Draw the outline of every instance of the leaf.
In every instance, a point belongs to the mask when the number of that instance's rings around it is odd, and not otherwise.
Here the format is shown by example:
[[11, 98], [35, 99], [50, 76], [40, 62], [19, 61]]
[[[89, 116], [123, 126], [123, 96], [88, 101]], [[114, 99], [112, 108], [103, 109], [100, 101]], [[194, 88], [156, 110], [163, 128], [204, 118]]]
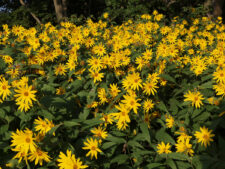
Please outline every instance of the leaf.
[[149, 164], [143, 168], [146, 169], [153, 169], [157, 167], [158, 169], [158, 167], [163, 165], [164, 164], [156, 163], [152, 163], [150, 164]]
[[114, 142], [106, 142], [102, 145], [102, 149], [107, 149], [117, 144]]
[[173, 138], [166, 132], [164, 128], [162, 128], [156, 132], [156, 137], [155, 135], [156, 139], [160, 142], [163, 141], [164, 143], [168, 143], [175, 144], [175, 142]]
[[133, 140], [129, 140], [131, 141], [128, 141], [127, 145], [128, 143], [128, 146], [133, 147], [137, 147], [143, 149], [145, 148], [139, 143]]
[[156, 107], [165, 112], [169, 113], [163, 101], [160, 101], [160, 103], [156, 105]]
[[115, 137], [109, 134], [107, 138], [105, 139], [112, 142], [113, 142], [117, 144], [122, 144], [126, 143], [126, 140], [123, 138], [119, 137]]
[[176, 165], [174, 161], [172, 159], [168, 158], [166, 161], [166, 164], [172, 169], [177, 169]]
[[79, 119], [84, 120], [86, 120], [90, 112], [90, 109], [89, 109], [85, 107], [82, 113], [79, 114]]
[[64, 121], [63, 124], [64, 122], [64, 126], [68, 127], [79, 126], [80, 124], [80, 123], [73, 121]]
[[103, 122], [98, 118], [93, 118], [95, 119], [86, 120], [82, 122], [87, 125], [85, 126], [84, 124], [84, 127], [82, 127], [82, 130], [86, 130], [84, 129], [90, 128], [97, 125], [101, 124]]
[[184, 154], [180, 153], [172, 152], [173, 153], [169, 153], [168, 156], [170, 158], [177, 160], [184, 160], [184, 161], [188, 159], [188, 156]]
[[189, 169], [193, 167], [187, 162], [180, 161], [176, 161], [176, 163], [179, 169], [181, 168], [182, 169]]
[[147, 141], [150, 143], [151, 143], [149, 131], [148, 126], [147, 124], [143, 122], [143, 123], [140, 124], [140, 128], [145, 139]]
[[207, 120], [211, 115], [209, 112], [203, 112], [202, 114], [194, 118], [193, 121], [196, 122], [202, 121], [203, 122]]
[[111, 164], [114, 163], [120, 164], [124, 164], [129, 158], [128, 155], [124, 154], [119, 154], [121, 155], [118, 155], [114, 158], [111, 160]]
[[212, 81], [208, 81], [210, 82], [207, 82], [201, 85], [200, 87], [204, 89], [210, 88], [210, 90], [213, 86], [213, 82]]
[[176, 80], [174, 78], [167, 74], [161, 74], [160, 76], [164, 79], [171, 82], [176, 83]]
[[63, 123], [56, 125], [52, 128], [51, 129], [48, 133], [48, 135], [54, 135], [52, 134], [56, 132], [56, 131]]

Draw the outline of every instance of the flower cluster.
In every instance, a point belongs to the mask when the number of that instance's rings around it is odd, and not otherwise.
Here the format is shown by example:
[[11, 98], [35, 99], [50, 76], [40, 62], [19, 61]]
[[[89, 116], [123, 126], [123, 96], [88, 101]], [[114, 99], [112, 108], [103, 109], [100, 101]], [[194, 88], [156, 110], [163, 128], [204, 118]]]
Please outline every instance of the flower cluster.
[[[12, 158], [25, 163], [35, 161], [35, 165], [43, 165], [43, 162], [62, 169], [77, 168], [86, 168], [91, 165], [95, 168], [111, 167], [116, 168], [115, 162], [136, 168], [144, 168], [145, 160], [151, 163], [157, 163], [162, 161], [163, 155], [158, 159], [149, 158], [151, 154], [166, 154], [181, 153], [191, 156], [204, 151], [195, 146], [199, 143], [207, 147], [216, 135], [209, 130], [212, 119], [218, 118], [224, 102], [225, 92], [225, 27], [220, 20], [212, 21], [209, 17], [193, 18], [189, 21], [177, 18], [167, 25], [162, 14], [155, 11], [151, 15], [147, 14], [141, 16], [136, 20], [129, 20], [119, 25], [111, 25], [109, 13], [103, 14], [103, 19], [97, 22], [87, 19], [86, 23], [79, 26], [69, 22], [61, 22], [59, 26], [54, 26], [50, 23], [44, 24], [39, 27], [26, 28], [16, 25], [11, 28], [4, 24], [0, 35], [0, 61], [1, 65], [0, 86], [0, 111], [2, 120], [5, 126], [10, 126], [11, 136], [11, 149], [16, 155]], [[50, 139], [48, 134], [53, 128], [55, 131]], [[34, 124], [34, 131], [29, 129]], [[189, 159], [185, 162], [192, 164]], [[83, 159], [87, 165], [82, 164]], [[135, 159], [135, 165], [131, 159]]]

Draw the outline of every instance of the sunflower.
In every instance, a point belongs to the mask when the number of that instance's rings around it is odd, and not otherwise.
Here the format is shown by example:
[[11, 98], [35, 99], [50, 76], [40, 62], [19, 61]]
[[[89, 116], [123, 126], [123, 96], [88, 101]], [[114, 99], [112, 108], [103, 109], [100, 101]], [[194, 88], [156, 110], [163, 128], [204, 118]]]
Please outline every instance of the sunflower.
[[55, 74], [58, 75], [66, 75], [66, 70], [67, 66], [63, 64], [60, 63], [56, 68], [55, 66]]
[[93, 53], [99, 56], [104, 56], [102, 55], [106, 54], [106, 50], [103, 44], [101, 43], [98, 45], [93, 47]]
[[11, 136], [12, 138], [12, 142], [11, 146], [15, 147], [16, 150], [20, 150], [20, 152], [27, 154], [29, 153], [27, 152], [34, 152], [36, 151], [36, 147], [37, 147], [36, 143], [34, 142], [33, 133], [31, 130], [27, 129], [26, 129], [23, 131], [21, 131], [17, 129], [16, 133], [13, 132]]
[[87, 60], [88, 65], [89, 65], [91, 70], [97, 71], [101, 69], [102, 69], [103, 65], [102, 60], [101, 58], [94, 57], [92, 56], [91, 58]]
[[47, 152], [42, 151], [41, 149], [37, 148], [36, 151], [30, 153], [28, 158], [31, 162], [35, 160], [35, 165], [39, 164], [38, 163], [42, 166], [43, 165], [43, 161], [48, 162], [50, 162], [50, 157], [49, 157]]
[[131, 95], [126, 95], [124, 96], [123, 96], [125, 100], [122, 100], [122, 104], [123, 102], [127, 107], [127, 108], [131, 110], [132, 108], [133, 110], [137, 115], [137, 110], [139, 106], [140, 108], [141, 104], [137, 102], [141, 99], [136, 99], [135, 96]]
[[167, 128], [172, 128], [174, 124], [174, 118], [170, 115], [166, 115], [166, 124]]
[[143, 83], [143, 87], [144, 91], [143, 92], [148, 95], [152, 95], [150, 94], [155, 95], [155, 93], [157, 93], [156, 87], [157, 88], [158, 88], [157, 83], [153, 81], [148, 81], [145, 83]]
[[168, 150], [172, 147], [171, 146], [169, 143], [165, 144], [166, 143], [162, 142], [161, 143], [157, 145], [157, 147], [158, 151], [156, 151], [160, 154], [166, 153], [167, 154], [171, 153], [171, 150]]
[[50, 131], [53, 126], [54, 128], [54, 126], [53, 122], [48, 120], [48, 119], [45, 118], [44, 120], [39, 117], [37, 118], [39, 119], [35, 119], [34, 124], [36, 124], [35, 129], [37, 132], [38, 130], [41, 135], [45, 135], [48, 131]]
[[196, 133], [194, 134], [197, 139], [198, 143], [204, 144], [205, 147], [208, 147], [206, 146], [211, 144], [209, 143], [214, 140], [211, 138], [215, 136], [214, 134], [211, 134], [212, 130], [208, 130], [205, 126], [201, 127], [200, 128], [200, 132], [198, 131], [194, 132]]
[[10, 85], [8, 84], [8, 80], [7, 82], [3, 77], [0, 83], [0, 96], [2, 96], [2, 100], [3, 100], [12, 93], [11, 92], [10, 89], [9, 91]]
[[61, 153], [60, 151], [59, 158], [57, 161], [59, 162], [58, 167], [59, 165], [59, 169], [81, 169], [89, 167], [86, 165], [82, 165], [82, 160], [81, 162], [79, 158], [76, 159], [74, 154], [71, 154], [73, 153], [69, 150], [68, 149], [65, 155], [62, 151]]
[[104, 79], [104, 73], [100, 73], [99, 71], [95, 71], [89, 70], [90, 72], [90, 78], [91, 76], [94, 80], [94, 83], [98, 82], [97, 81], [101, 82], [102, 80], [103, 77]]
[[96, 127], [90, 131], [94, 134], [94, 137], [96, 137], [100, 139], [105, 139], [107, 136], [107, 132], [106, 132], [104, 128], [103, 130], [103, 128], [99, 126], [97, 129]]
[[192, 102], [192, 106], [195, 106], [196, 108], [200, 108], [201, 105], [203, 105], [202, 100], [204, 99], [202, 94], [198, 91], [193, 92], [189, 91], [183, 96], [187, 98], [184, 99], [184, 101], [190, 101]]
[[190, 141], [190, 139], [188, 138], [183, 141], [181, 141], [176, 144], [175, 145], [177, 150], [175, 151], [178, 152], [183, 153], [187, 155], [190, 154], [188, 155], [193, 156], [194, 150], [193, 152], [192, 146], [193, 145], [189, 143]]
[[118, 107], [117, 105], [114, 107], [120, 111], [116, 113], [112, 113], [112, 114], [116, 120], [121, 121], [125, 121], [123, 122], [129, 123], [130, 121], [129, 113], [129, 109], [127, 108], [125, 104], [121, 104], [121, 102]]
[[31, 105], [32, 107], [32, 101], [36, 101], [35, 94], [38, 91], [32, 90], [32, 86], [28, 86], [27, 84], [23, 86], [18, 86], [18, 89], [15, 89], [15, 92], [18, 93], [14, 95], [16, 98], [16, 104], [19, 105], [19, 110], [23, 111], [23, 110], [27, 111], [30, 107]]
[[120, 92], [122, 91], [118, 89], [117, 84], [110, 84], [110, 94], [113, 98], [117, 96], [119, 92]]
[[144, 101], [143, 107], [145, 112], [149, 112], [149, 110], [153, 109], [154, 105], [154, 104], [151, 99], [148, 99]]
[[97, 160], [97, 153], [100, 152], [98, 153], [102, 152], [98, 147], [98, 142], [95, 138], [94, 141], [91, 137], [90, 140], [88, 137], [86, 142], [84, 142], [85, 147], [81, 147], [85, 150], [90, 150], [86, 155], [86, 156], [90, 156], [91, 154], [91, 159], [92, 159], [94, 155]]
[[220, 83], [225, 83], [225, 69], [219, 69], [213, 73], [214, 78], [218, 83], [222, 82]]

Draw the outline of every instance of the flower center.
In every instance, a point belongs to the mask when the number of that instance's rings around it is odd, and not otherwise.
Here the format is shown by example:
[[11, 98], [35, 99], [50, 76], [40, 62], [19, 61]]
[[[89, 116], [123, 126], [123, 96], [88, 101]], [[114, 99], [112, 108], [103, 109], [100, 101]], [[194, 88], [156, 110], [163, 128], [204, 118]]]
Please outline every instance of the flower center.
[[29, 94], [26, 90], [26, 92], [24, 92], [24, 96], [29, 96]]
[[6, 90], [6, 86], [4, 84], [2, 87], [3, 90]]
[[208, 140], [209, 138], [210, 137], [206, 134], [203, 135], [204, 140]]
[[97, 147], [93, 146], [92, 145], [91, 150], [95, 151], [97, 149], [95, 148]]
[[78, 169], [78, 167], [75, 163], [73, 166], [73, 169]]
[[130, 102], [131, 107], [132, 106], [136, 103], [132, 100], [131, 102]]
[[28, 143], [32, 142], [31, 141], [31, 139], [30, 138], [26, 138], [25, 142], [26, 141]]

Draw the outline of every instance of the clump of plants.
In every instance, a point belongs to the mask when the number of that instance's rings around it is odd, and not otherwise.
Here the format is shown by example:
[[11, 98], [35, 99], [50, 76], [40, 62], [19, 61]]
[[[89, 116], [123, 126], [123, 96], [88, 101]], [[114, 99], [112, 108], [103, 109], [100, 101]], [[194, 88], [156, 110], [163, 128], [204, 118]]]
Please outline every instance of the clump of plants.
[[11, 28], [3, 24], [3, 30], [0, 34], [0, 69], [1, 73], [0, 82], [0, 154], [2, 167], [17, 168], [58, 168], [63, 169], [78, 168], [156, 168], [163, 169], [170, 168], [174, 169], [185, 168], [221, 168], [224, 164], [225, 139], [223, 134], [224, 124], [225, 104], [224, 100], [225, 92], [225, 27], [220, 18], [214, 21], [206, 17], [193, 18], [191, 22], [175, 17], [170, 25], [165, 25], [164, 16], [155, 10], [152, 14], [144, 14], [136, 20], [129, 20], [120, 25], [114, 26], [110, 23], [110, 17], [107, 12], [103, 14], [103, 19], [95, 23], [89, 18], [85, 25], [78, 26], [69, 22], [63, 22], [58, 26], [54, 26], [50, 23], [45, 24], [38, 28], [32, 27], [27, 29], [17, 24]]

